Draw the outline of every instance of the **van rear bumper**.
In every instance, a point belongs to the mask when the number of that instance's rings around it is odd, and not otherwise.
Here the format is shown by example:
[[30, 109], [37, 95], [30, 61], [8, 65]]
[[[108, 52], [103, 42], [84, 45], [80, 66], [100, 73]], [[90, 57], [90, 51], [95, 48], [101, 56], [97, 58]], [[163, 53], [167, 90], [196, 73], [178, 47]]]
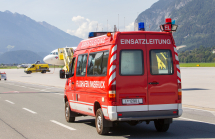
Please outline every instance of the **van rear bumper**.
[[179, 117], [179, 111], [177, 110], [163, 110], [161, 111], [153, 111], [137, 112], [118, 112], [118, 114], [122, 114], [122, 116], [119, 116], [117, 117], [117, 121], [123, 121], [140, 120], [149, 120], [162, 119], [171, 118], [175, 118]]

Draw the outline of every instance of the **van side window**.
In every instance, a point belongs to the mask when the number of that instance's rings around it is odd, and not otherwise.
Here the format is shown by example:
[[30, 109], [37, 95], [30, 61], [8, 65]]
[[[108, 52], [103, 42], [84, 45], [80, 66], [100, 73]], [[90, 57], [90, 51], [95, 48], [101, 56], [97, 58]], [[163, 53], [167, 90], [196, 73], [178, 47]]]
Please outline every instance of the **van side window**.
[[107, 73], [107, 67], [109, 52], [99, 52], [97, 53], [93, 53], [89, 54], [88, 67], [87, 71], [87, 75], [106, 75]]
[[152, 75], [168, 75], [173, 74], [173, 64], [172, 55], [170, 50], [166, 50], [167, 49], [163, 50], [150, 50], [150, 71]]
[[84, 76], [86, 72], [86, 67], [87, 59], [87, 55], [79, 55], [78, 58], [77, 62], [76, 75]]
[[120, 75], [143, 75], [144, 71], [143, 70], [143, 51], [141, 50], [121, 50], [120, 55]]
[[109, 52], [104, 52], [103, 55], [102, 68], [102, 75], [106, 75], [107, 73], [107, 66], [109, 54]]

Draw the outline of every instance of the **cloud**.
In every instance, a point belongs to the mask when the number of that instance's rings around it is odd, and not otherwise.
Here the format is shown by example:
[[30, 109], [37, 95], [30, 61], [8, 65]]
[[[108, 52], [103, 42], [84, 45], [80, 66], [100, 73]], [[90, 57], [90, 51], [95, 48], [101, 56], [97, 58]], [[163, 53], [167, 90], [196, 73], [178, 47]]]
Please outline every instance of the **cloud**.
[[129, 25], [125, 26], [125, 31], [134, 31], [134, 22], [130, 23]]
[[[107, 28], [108, 30], [109, 31], [113, 31], [113, 27], [115, 27], [110, 25], [111, 24], [105, 25], [101, 23], [100, 23], [97, 21], [91, 21], [90, 19], [80, 16], [76, 16], [72, 18], [72, 21], [78, 25], [78, 28], [75, 30], [73, 30], [67, 29], [67, 33], [69, 33], [69, 34], [77, 36], [81, 38], [86, 39], [88, 38], [89, 32], [102, 31], [107, 31]], [[134, 22], [130, 23], [129, 25], [125, 26], [125, 31], [134, 31]], [[122, 29], [119, 30], [122, 31]], [[107, 27], [108, 25], [108, 28]]]
[[[77, 17], [73, 17], [72, 20], [74, 22], [79, 26], [78, 29], [74, 30], [72, 30], [68, 29], [67, 32], [68, 33], [72, 35], [74, 35], [84, 39], [88, 38], [88, 36], [89, 32], [98, 31], [107, 31], [107, 24], [106, 27], [102, 24], [97, 21], [92, 21], [89, 19], [85, 18], [81, 16], [75, 16]], [[113, 30], [108, 23], [108, 31]]]
[[72, 20], [74, 22], [78, 24], [79, 25], [81, 25], [83, 22], [88, 21], [90, 20], [88, 19], [83, 18], [85, 17], [78, 16], [77, 17], [73, 17]]
[[9, 51], [15, 47], [16, 46], [8, 45], [7, 47], [8, 51]]

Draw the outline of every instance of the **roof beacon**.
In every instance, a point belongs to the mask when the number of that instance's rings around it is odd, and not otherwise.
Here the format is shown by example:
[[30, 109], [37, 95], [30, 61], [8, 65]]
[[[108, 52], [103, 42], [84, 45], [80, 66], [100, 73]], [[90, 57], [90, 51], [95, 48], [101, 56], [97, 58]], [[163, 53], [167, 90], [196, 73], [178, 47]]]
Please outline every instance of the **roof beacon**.
[[138, 30], [141, 31], [145, 31], [144, 24], [144, 22], [139, 22], [138, 25]]
[[160, 28], [162, 32], [176, 32], [178, 25], [175, 25], [175, 20], [172, 21], [171, 18], [166, 18], [166, 24], [162, 25], [160, 25]]
[[166, 24], [170, 24], [171, 22], [171, 18], [166, 18]]

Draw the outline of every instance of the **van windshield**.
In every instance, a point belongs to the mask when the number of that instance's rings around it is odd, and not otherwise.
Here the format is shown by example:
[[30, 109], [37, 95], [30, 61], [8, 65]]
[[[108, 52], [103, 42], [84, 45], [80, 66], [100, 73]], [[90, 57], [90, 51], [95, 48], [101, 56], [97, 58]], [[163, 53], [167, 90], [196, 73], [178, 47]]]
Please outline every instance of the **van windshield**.
[[160, 74], [166, 75], [173, 74], [173, 67], [171, 51], [169, 50], [151, 50], [150, 53], [150, 66], [151, 74], [154, 75], [162, 75]]

